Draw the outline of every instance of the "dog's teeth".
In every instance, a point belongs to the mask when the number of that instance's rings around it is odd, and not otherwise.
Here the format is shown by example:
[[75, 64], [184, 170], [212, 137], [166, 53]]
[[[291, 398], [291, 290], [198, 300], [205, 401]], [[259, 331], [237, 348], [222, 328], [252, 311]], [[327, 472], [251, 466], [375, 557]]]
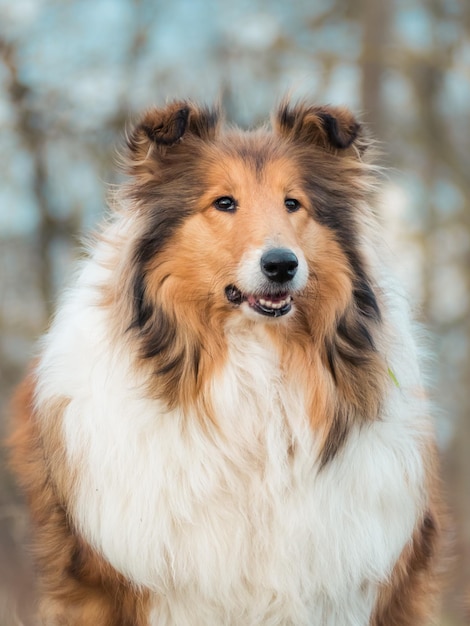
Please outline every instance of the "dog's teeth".
[[287, 306], [291, 302], [292, 298], [291, 296], [286, 296], [284, 299], [276, 301], [272, 301], [268, 299], [263, 298], [259, 298], [257, 301], [260, 306], [271, 309], [278, 310], [283, 308]]

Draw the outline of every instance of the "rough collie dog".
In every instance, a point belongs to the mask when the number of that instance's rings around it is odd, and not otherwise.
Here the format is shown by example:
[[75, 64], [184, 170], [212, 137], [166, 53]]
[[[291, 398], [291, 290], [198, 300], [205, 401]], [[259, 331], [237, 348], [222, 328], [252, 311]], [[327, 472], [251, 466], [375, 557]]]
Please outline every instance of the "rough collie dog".
[[376, 172], [368, 160], [368, 142], [360, 125], [346, 109], [283, 102], [273, 117], [272, 127], [246, 132], [222, 126], [218, 111], [180, 102], [147, 113], [129, 135], [126, 162], [130, 178], [71, 290], [65, 294], [39, 355], [16, 398], [16, 428], [12, 437], [12, 464], [30, 504], [39, 584], [41, 624], [76, 626], [369, 626], [419, 626], [433, 614], [437, 555], [441, 537], [434, 443], [406, 301], [387, 268], [373, 216]]

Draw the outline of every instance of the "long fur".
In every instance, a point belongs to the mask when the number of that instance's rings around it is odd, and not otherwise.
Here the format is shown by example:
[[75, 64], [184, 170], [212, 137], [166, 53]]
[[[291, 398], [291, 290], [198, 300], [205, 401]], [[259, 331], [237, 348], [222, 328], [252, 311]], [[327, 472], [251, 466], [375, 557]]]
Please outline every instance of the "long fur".
[[[29, 500], [40, 589], [39, 617], [46, 626], [183, 626], [208, 625], [420, 626], [433, 615], [442, 531], [433, 433], [406, 298], [391, 274], [372, 211], [378, 182], [363, 128], [346, 109], [285, 102], [274, 113], [271, 126], [248, 132], [224, 127], [219, 111], [180, 101], [146, 113], [130, 134], [125, 158], [130, 180], [61, 305], [15, 401], [15, 428], [11, 438], [12, 466]], [[275, 282], [263, 269], [264, 254], [281, 250], [296, 259], [295, 276]]]

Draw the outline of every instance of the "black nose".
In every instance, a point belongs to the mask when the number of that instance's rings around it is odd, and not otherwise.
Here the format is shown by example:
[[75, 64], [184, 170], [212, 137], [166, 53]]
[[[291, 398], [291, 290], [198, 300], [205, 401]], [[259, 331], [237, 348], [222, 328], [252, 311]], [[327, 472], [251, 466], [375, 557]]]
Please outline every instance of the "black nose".
[[298, 260], [296, 256], [291, 250], [283, 248], [275, 248], [268, 251], [262, 255], [260, 263], [263, 274], [272, 281], [279, 283], [285, 283], [292, 279], [296, 274], [298, 266]]

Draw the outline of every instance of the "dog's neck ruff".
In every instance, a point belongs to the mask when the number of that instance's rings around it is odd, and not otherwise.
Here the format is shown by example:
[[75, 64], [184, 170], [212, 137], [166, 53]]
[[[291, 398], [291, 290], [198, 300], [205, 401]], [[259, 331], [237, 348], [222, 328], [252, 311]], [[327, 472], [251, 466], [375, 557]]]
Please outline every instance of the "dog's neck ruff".
[[61, 393], [70, 399], [62, 420], [67, 461], [72, 468], [80, 462], [81, 477], [74, 487], [71, 515], [78, 532], [134, 585], [150, 588], [158, 597], [150, 625], [241, 624], [353, 626], [368, 623], [380, 583], [385, 581], [411, 535], [422, 509], [423, 469], [420, 451], [423, 428], [418, 417], [422, 407], [406, 398], [404, 386], [417, 384], [412, 354], [408, 372], [393, 363], [393, 348], [390, 353], [391, 366], [401, 384], [399, 389], [391, 383], [381, 419], [351, 430], [342, 451], [320, 471], [318, 460], [320, 435], [311, 428], [302, 385], [286, 387], [277, 351], [263, 325], [233, 321], [226, 329], [227, 356], [223, 369], [203, 384], [219, 421], [216, 428], [201, 427], [201, 414], [166, 409], [160, 401], [144, 397], [145, 379], [128, 357], [129, 347], [110, 338], [110, 311], [96, 305], [98, 288], [109, 275], [97, 259], [89, 261], [75, 290], [69, 294], [46, 339], [44, 354], [39, 369], [38, 406]]

